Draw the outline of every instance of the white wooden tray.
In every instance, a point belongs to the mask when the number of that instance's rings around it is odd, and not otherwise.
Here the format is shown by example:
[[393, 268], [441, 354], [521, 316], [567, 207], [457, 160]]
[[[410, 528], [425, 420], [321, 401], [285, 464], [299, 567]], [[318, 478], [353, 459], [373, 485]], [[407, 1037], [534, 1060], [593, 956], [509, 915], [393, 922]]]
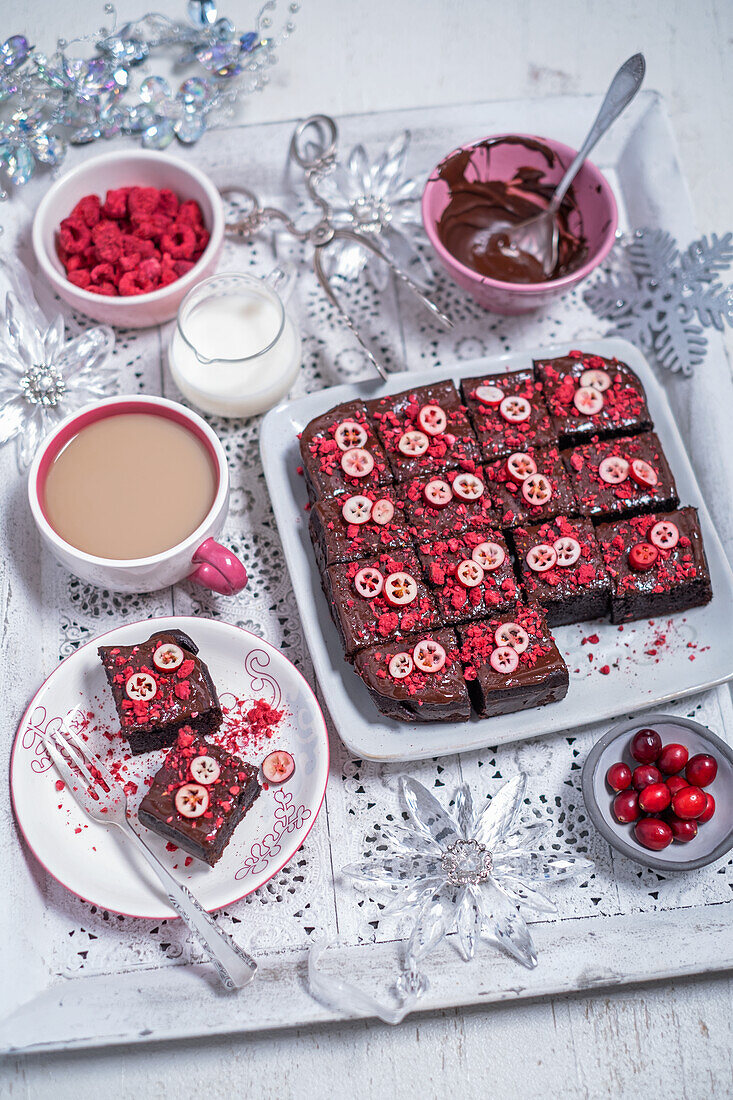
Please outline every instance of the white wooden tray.
[[[382, 928], [377, 900], [355, 894], [339, 877], [339, 867], [363, 858], [364, 837], [389, 815], [400, 814], [396, 778], [403, 767], [366, 761], [350, 752], [334, 733], [326, 803], [305, 845], [267, 886], [218, 914], [218, 920], [258, 956], [261, 974], [235, 998], [221, 994], [179, 922], [120, 919], [72, 896], [41, 869], [15, 830], [8, 791], [0, 802], [0, 871], [6, 896], [0, 910], [4, 994], [0, 1018], [0, 1049], [23, 1052], [294, 1027], [335, 1018], [308, 996], [303, 963], [314, 935], [344, 938], [328, 965], [375, 991], [387, 991], [394, 979], [393, 962], [402, 945]], [[557, 889], [558, 916], [532, 925], [540, 966], [531, 974], [497, 952], [484, 951], [470, 966], [460, 962], [450, 942], [429, 960], [426, 1009], [522, 998], [733, 967], [731, 917], [733, 866], [726, 860], [690, 875], [658, 876], [615, 856], [588, 824], [579, 789], [580, 766], [606, 724], [598, 723], [576, 731], [409, 764], [409, 772], [447, 801], [457, 782], [468, 780], [479, 798], [522, 768], [529, 773], [529, 796], [552, 814], [557, 844], [594, 859], [597, 871], [585, 888]], [[126, 599], [79, 584], [41, 553], [10, 447], [0, 453], [0, 575], [0, 724], [0, 772], [7, 777], [12, 735], [33, 693], [64, 655], [103, 631], [153, 615], [205, 615], [238, 624], [275, 644], [315, 683], [309, 652], [311, 640], [301, 623], [258, 458], [259, 421], [213, 422], [229, 453], [233, 506], [223, 538], [245, 557], [251, 578], [248, 588], [233, 600], [203, 594], [186, 585], [147, 597]], [[584, 343], [605, 331], [575, 292], [545, 312], [522, 318], [492, 318], [439, 276], [439, 298], [458, 323], [454, 335], [444, 336], [394, 288], [379, 296], [361, 287], [358, 314], [388, 352], [392, 369], [451, 371], [457, 362], [561, 343]], [[345, 150], [362, 140], [375, 156], [400, 129], [411, 128], [410, 171], [426, 173], [457, 142], [507, 130], [550, 134], [577, 146], [599, 106], [599, 97], [569, 97], [352, 116], [338, 120]], [[642, 93], [599, 146], [595, 159], [615, 187], [623, 226], [665, 226], [687, 245], [696, 231], [663, 104], [654, 93]], [[733, 545], [729, 471], [733, 468], [733, 390], [719, 335], [712, 332], [710, 355], [691, 381], [664, 378], [664, 387], [719, 535], [730, 557]], [[206, 167], [220, 185], [239, 181], [310, 220], [282, 170], [293, 124], [289, 122], [206, 134], [196, 146], [176, 153]], [[302, 264], [292, 304], [303, 335], [304, 367], [292, 396], [369, 376], [353, 340], [324, 301], [299, 246], [277, 251]], [[114, 360], [125, 389], [179, 397], [163, 365], [167, 332], [120, 333]], [[664, 709], [695, 717], [725, 736], [733, 727], [728, 686], [707, 691]], [[26, 257], [27, 217], [49, 183], [41, 178], [24, 188], [24, 204], [5, 203], [3, 247]], [[270, 239], [246, 246], [228, 241], [221, 267], [267, 273], [274, 264]], [[97, 154], [95, 146], [74, 150], [68, 165]], [[362, 926], [375, 936], [373, 945], [356, 946]]]
[[[661, 704], [733, 678], [729, 649], [729, 616], [733, 601], [733, 574], [705, 504], [667, 398], [643, 355], [624, 339], [582, 340], [583, 351], [623, 360], [635, 370], [646, 390], [650, 412], [675, 478], [681, 503], [698, 507], [714, 593], [712, 603], [675, 616], [625, 625], [623, 631], [603, 619], [554, 629], [553, 633], [570, 671], [570, 689], [562, 702], [492, 718], [473, 717], [469, 722], [403, 723], [380, 715], [360, 677], [344, 659], [342, 646], [323, 593], [309, 535], [304, 479], [295, 472], [299, 464], [298, 435], [310, 420], [342, 402], [377, 397], [436, 380], [436, 371], [398, 372], [379, 385], [368, 382], [328, 388], [272, 409], [265, 417], [260, 437], [263, 466], [298, 606], [308, 637], [315, 670], [334, 724], [349, 749], [359, 756], [380, 761], [402, 761], [439, 756], [553, 733], [609, 718], [627, 711]], [[439, 377], [462, 378], [531, 368], [532, 360], [568, 354], [568, 344], [455, 364]], [[599, 639], [588, 645], [588, 635]]]

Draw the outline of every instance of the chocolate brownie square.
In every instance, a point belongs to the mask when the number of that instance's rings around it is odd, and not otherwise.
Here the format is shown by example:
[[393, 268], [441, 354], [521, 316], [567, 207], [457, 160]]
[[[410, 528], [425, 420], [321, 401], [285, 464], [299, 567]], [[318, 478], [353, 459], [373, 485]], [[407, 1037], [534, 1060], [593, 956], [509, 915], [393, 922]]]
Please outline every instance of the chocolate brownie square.
[[647, 407], [643, 385], [633, 370], [623, 362], [575, 350], [566, 356], [548, 360], [536, 360], [534, 364], [537, 378], [543, 384], [545, 400], [549, 409], [555, 429], [563, 446], [588, 440], [592, 437], [604, 438], [616, 435], [635, 433], [652, 427], [652, 421]]
[[593, 525], [589, 519], [560, 517], [539, 526], [514, 528], [512, 534], [522, 583], [529, 603], [539, 605], [545, 610], [549, 627], [597, 618], [608, 614], [611, 589], [611, 581], [604, 565]]
[[696, 509], [692, 507], [684, 507], [676, 511], [640, 516], [600, 525], [597, 532], [605, 564], [612, 579], [611, 618], [616, 623], [671, 614], [708, 603], [712, 597], [711, 581]]
[[464, 406], [453, 383], [449, 380], [430, 384], [367, 402], [367, 407], [396, 478], [400, 480], [453, 468], [472, 469], [479, 458], [478, 446]]
[[470, 716], [470, 703], [459, 657], [458, 641], [454, 631], [445, 629], [434, 633], [368, 647], [356, 654], [354, 666], [371, 695], [378, 710], [387, 717], [404, 722], [467, 721]]
[[410, 547], [412, 543], [401, 501], [390, 486], [374, 490], [367, 490], [357, 495], [342, 494], [338, 497], [326, 498], [314, 504], [310, 512], [309, 528], [317, 562], [321, 573], [329, 565], [373, 556], [381, 551], [399, 547]]
[[445, 622], [454, 623], [474, 620], [506, 610], [516, 603], [519, 592], [508, 548], [501, 531], [488, 529], [481, 532], [468, 531], [459, 536], [449, 536], [418, 543], [418, 555], [428, 583], [434, 588], [439, 615]]
[[486, 465], [485, 472], [495, 510], [497, 526], [512, 528], [518, 525], [537, 524], [551, 519], [558, 515], [574, 515], [577, 511], [576, 498], [557, 445], [546, 448], [530, 449]]
[[223, 718], [215, 686], [206, 665], [198, 656], [198, 648], [188, 635], [178, 630], [155, 632], [147, 641], [131, 646], [102, 646], [97, 648], [112, 693], [122, 732], [134, 755], [170, 746], [183, 726], [189, 726], [199, 737], [217, 730]]
[[359, 649], [372, 644], [435, 628], [437, 621], [434, 602], [422, 577], [418, 562], [412, 550], [399, 551], [395, 550], [359, 562], [343, 563], [328, 567], [322, 578], [325, 592], [348, 659]]
[[568, 670], [546, 625], [544, 614], [539, 608], [517, 605], [511, 612], [460, 628], [461, 657], [473, 707], [484, 718], [545, 705], [565, 698], [569, 684]]
[[258, 769], [222, 748], [198, 738], [189, 727], [184, 727], [179, 733], [176, 743], [166, 756], [138, 810], [138, 818], [141, 824], [191, 855], [212, 866], [218, 861], [231, 838], [234, 830], [262, 791], [256, 774]]
[[482, 468], [474, 464], [471, 470], [447, 470], [435, 475], [423, 475], [399, 484], [406, 515], [415, 537], [419, 539], [437, 535], [458, 534], [468, 529], [480, 531], [497, 526], [495, 512]]
[[570, 476], [577, 499], [579, 513], [595, 520], [632, 515], [657, 509], [666, 510], [675, 508], [678, 500], [674, 479], [657, 435], [651, 431], [635, 436], [618, 438], [588, 444], [563, 451], [563, 460]]
[[362, 401], [352, 401], [337, 406], [309, 422], [300, 434], [300, 448], [305, 479], [310, 500], [346, 493], [355, 494], [389, 484], [393, 481], [385, 453], [375, 435]]
[[542, 386], [531, 369], [506, 373], [466, 378], [461, 381], [461, 392], [481, 448], [482, 458], [486, 460], [535, 447], [549, 446], [557, 443], [557, 435], [552, 424], [542, 393]]

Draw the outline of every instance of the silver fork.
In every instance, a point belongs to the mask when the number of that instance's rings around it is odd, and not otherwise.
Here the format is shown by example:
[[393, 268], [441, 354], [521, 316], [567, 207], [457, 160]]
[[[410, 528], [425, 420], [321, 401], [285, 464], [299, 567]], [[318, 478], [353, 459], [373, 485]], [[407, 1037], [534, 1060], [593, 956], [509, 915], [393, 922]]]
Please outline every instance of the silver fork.
[[[138, 846], [150, 866], [160, 879], [171, 905], [185, 922], [199, 943], [208, 953], [224, 986], [230, 990], [242, 988], [253, 979], [257, 971], [257, 964], [207, 913], [189, 890], [174, 878], [129, 822], [127, 811], [127, 796], [103, 763], [68, 725], [63, 731], [41, 734], [50, 757], [78, 803], [88, 816], [103, 825], [117, 827]], [[98, 774], [108, 791], [95, 779], [92, 769]]]

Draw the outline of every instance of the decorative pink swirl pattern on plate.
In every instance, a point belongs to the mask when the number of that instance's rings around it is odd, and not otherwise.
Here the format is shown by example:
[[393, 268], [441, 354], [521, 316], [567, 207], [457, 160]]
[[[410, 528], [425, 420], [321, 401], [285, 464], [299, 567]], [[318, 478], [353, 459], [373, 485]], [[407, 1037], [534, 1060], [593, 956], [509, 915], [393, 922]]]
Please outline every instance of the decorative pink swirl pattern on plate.
[[47, 719], [47, 712], [45, 707], [39, 705], [34, 709], [22, 734], [21, 743], [23, 748], [35, 754], [35, 758], [31, 760], [30, 767], [33, 772], [39, 774], [43, 773], [52, 767], [52, 762], [46, 751], [43, 740], [42, 735], [51, 729], [55, 730], [63, 727], [63, 720], [58, 716]]
[[278, 790], [274, 793], [275, 807], [274, 813], [275, 821], [274, 829], [259, 841], [252, 843], [249, 855], [235, 874], [235, 879], [240, 880], [250, 875], [258, 875], [265, 871], [271, 859], [281, 853], [281, 841], [284, 835], [299, 831], [312, 815], [312, 811], [303, 805], [295, 807], [292, 796], [288, 791]]
[[271, 693], [271, 698], [266, 700], [275, 709], [279, 709], [282, 693], [279, 683], [275, 678], [263, 671], [269, 666], [271, 659], [266, 651], [259, 649], [252, 649], [245, 659], [245, 669], [250, 678], [252, 689], [256, 696], [267, 692]]

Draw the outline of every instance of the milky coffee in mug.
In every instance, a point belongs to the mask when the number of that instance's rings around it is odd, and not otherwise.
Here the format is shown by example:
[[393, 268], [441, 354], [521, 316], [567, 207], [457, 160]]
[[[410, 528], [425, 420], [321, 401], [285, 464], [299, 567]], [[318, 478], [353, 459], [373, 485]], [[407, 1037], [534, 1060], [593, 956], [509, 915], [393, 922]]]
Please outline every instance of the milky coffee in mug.
[[82, 552], [100, 558], [129, 560], [150, 557], [167, 551], [189, 537], [205, 521], [217, 494], [217, 468], [204, 440], [175, 419], [149, 412], [121, 412], [85, 424], [70, 438], [54, 458], [46, 474], [42, 492], [44, 511], [49, 524], [63, 540]]

